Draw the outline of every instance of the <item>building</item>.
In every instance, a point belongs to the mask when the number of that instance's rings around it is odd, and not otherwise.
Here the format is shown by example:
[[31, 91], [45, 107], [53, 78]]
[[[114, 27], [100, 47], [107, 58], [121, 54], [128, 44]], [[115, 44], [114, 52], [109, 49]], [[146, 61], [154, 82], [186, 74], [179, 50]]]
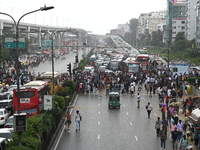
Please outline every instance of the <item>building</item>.
[[195, 36], [196, 32], [196, 15], [195, 6], [197, 5], [197, 1], [199, 0], [186, 0], [186, 4], [185, 2], [186, 8], [186, 28], [185, 35], [186, 39], [190, 40], [194, 39], [196, 35]]
[[172, 41], [174, 41], [176, 36], [178, 32], [182, 32], [185, 33], [185, 25], [186, 19], [184, 18], [173, 18], [172, 25]]
[[130, 29], [128, 24], [118, 24], [117, 30], [118, 29], [123, 29], [123, 27], [125, 32], [129, 32], [130, 30]]
[[122, 29], [111, 29], [110, 31], [110, 35], [114, 35], [125, 36], [125, 32], [124, 28], [120, 28]]
[[196, 41], [196, 47], [199, 48], [200, 48], [200, 3], [198, 0], [196, 7], [196, 15], [197, 13], [196, 18], [196, 38], [195, 43]]
[[147, 30], [148, 30], [150, 34], [154, 31], [157, 31], [159, 28], [162, 32], [163, 30], [163, 26], [166, 24], [165, 11], [159, 11], [157, 12], [152, 12], [144, 14], [141, 14], [138, 19], [138, 25], [136, 39], [140, 34], [144, 34], [146, 29]]

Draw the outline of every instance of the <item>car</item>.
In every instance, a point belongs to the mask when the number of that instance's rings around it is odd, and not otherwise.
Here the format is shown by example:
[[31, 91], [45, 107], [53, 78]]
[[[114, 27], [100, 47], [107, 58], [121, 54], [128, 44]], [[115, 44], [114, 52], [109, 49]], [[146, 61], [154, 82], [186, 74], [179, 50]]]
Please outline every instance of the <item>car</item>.
[[105, 73], [109, 73], [107, 74], [112, 73], [113, 73], [113, 71], [108, 69], [107, 70], [106, 68]]
[[94, 66], [85, 66], [85, 67], [83, 71], [84, 72], [88, 72], [93, 73], [94, 71]]
[[4, 126], [4, 128], [13, 128], [14, 123], [13, 120], [13, 115], [9, 117], [6, 122]]
[[[0, 125], [5, 125], [6, 121], [10, 116], [11, 115], [11, 111], [7, 110], [9, 109], [4, 108], [0, 108]], [[1, 136], [0, 135], [0, 137], [1, 137]]]
[[8, 140], [12, 138], [14, 134], [13, 129], [14, 128], [0, 128], [0, 137], [6, 138]]
[[98, 71], [104, 72], [106, 70], [106, 66], [99, 66]]
[[2, 137], [0, 137], [0, 150], [5, 150], [7, 146], [7, 142], [6, 138]]

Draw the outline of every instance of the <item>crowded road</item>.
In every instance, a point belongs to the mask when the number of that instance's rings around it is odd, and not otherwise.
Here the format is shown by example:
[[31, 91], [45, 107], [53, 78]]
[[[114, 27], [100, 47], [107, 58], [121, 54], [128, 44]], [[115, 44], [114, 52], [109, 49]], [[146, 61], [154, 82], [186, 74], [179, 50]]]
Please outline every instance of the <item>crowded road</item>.
[[[108, 109], [108, 97], [104, 92], [101, 98], [93, 94], [79, 94], [77, 101], [72, 112], [72, 123], [70, 128], [70, 132], [64, 130], [59, 143], [56, 149], [61, 150], [69, 149], [70, 150], [76, 150], [80, 149], [87, 150], [126, 150], [137, 149], [144, 150], [146, 149], [151, 150], [155, 150], [160, 149], [160, 139], [156, 137], [155, 123], [158, 116], [161, 117], [161, 113], [159, 110], [159, 102], [157, 94], [153, 95], [153, 97], [149, 97], [144, 90], [140, 92], [142, 99], [140, 108], [137, 108], [136, 92], [132, 98], [129, 94], [121, 94], [121, 109]], [[82, 115], [81, 130], [77, 132], [75, 130], [75, 114], [76, 110], [79, 110], [81, 115]], [[147, 112], [145, 107], [149, 101], [152, 104], [153, 108], [150, 119], [148, 119]], [[166, 144], [167, 144], [167, 149], [172, 147], [171, 142], [168, 137]]]
[[[61, 73], [66, 73], [67, 71], [67, 65], [70, 61], [73, 67], [74, 62], [75, 64], [75, 59], [76, 53], [74, 53], [71, 51], [70, 50], [69, 54], [65, 54], [65, 58], [63, 61], [61, 58], [57, 60], [55, 58], [54, 61], [54, 69], [55, 73], [57, 71]], [[52, 62], [47, 60], [43, 63], [42, 61], [38, 67], [33, 67], [29, 66], [28, 69], [28, 70], [32, 72], [34, 70], [37, 76], [38, 71], [39, 73], [46, 72], [51, 72], [52, 70]], [[79, 50], [78, 54], [79, 62], [82, 58], [82, 54], [84, 53], [84, 50]], [[88, 47], [87, 49], [86, 47], [85, 53], [87, 54], [89, 51]]]

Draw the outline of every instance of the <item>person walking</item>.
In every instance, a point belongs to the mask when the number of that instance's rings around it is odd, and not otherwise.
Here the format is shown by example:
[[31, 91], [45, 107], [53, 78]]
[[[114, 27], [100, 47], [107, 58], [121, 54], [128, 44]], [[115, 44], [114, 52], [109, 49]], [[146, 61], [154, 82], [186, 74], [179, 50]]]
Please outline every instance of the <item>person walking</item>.
[[76, 131], [80, 130], [80, 121], [82, 121], [82, 117], [79, 112], [79, 109], [78, 111], [77, 109], [75, 118], [76, 126]]
[[132, 85], [131, 84], [130, 88], [131, 98], [134, 94], [134, 86]]
[[137, 108], [140, 108], [140, 101], [141, 97], [139, 93], [138, 92], [137, 99], [137, 104], [138, 104]]
[[161, 146], [162, 147], [160, 148], [165, 150], [166, 146], [167, 135], [167, 131], [163, 125], [161, 132], [160, 130], [160, 134]]
[[188, 138], [187, 140], [186, 135], [183, 135], [183, 137], [180, 141], [180, 145], [179, 149], [184, 150], [186, 150], [186, 148], [188, 145]]
[[151, 104], [150, 103], [149, 101], [146, 107], [147, 112], [148, 114], [148, 118], [150, 118], [151, 110], [152, 112], [153, 108]]
[[159, 137], [159, 136], [161, 125], [162, 122], [160, 121], [160, 117], [158, 117], [156, 122], [155, 125], [155, 126], [157, 137]]
[[65, 129], [69, 131], [69, 129], [71, 122], [71, 116], [69, 111], [67, 111], [66, 116]]
[[177, 127], [175, 127], [174, 131], [171, 132], [171, 136], [173, 145], [173, 150], [178, 150], [178, 134]]

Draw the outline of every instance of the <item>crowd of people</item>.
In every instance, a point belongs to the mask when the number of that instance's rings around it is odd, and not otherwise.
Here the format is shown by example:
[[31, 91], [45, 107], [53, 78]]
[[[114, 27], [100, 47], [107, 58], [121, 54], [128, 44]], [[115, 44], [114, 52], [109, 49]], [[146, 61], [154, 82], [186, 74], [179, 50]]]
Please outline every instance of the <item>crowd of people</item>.
[[[183, 150], [188, 149], [192, 149], [193, 146], [198, 147], [198, 137], [196, 132], [200, 132], [199, 127], [198, 130], [193, 130], [187, 129], [187, 124], [185, 119], [179, 118], [179, 114], [182, 114], [186, 116], [190, 114], [193, 109], [198, 106], [194, 104], [191, 97], [184, 98], [188, 95], [187, 90], [188, 85], [187, 78], [191, 76], [197, 78], [193, 84], [198, 90], [199, 84], [198, 74], [195, 70], [187, 74], [176, 75], [178, 74], [172, 75], [172, 71], [157, 70], [159, 71], [153, 70], [147, 73], [143, 72], [136, 74], [131, 74], [129, 77], [122, 72], [111, 72], [113, 73], [99, 72], [97, 71], [93, 73], [85, 72], [81, 72], [77, 71], [75, 75], [74, 73], [73, 79], [77, 84], [77, 92], [81, 93], [90, 94], [95, 94], [101, 96], [104, 89], [105, 89], [107, 96], [110, 91], [117, 91], [123, 94], [128, 92], [132, 97], [136, 92], [138, 99], [138, 109], [140, 106], [139, 102], [140, 98], [139, 92], [144, 89], [150, 98], [154, 94], [158, 94], [158, 99], [160, 100], [160, 104], [161, 118], [159, 116], [155, 126], [157, 135], [161, 140], [161, 149], [166, 149], [165, 143], [169, 134], [172, 141], [172, 149], [176, 150], [180, 148]], [[148, 117], [149, 119], [152, 108], [150, 103], [146, 106], [150, 105], [151, 107], [147, 107]], [[182, 107], [182, 111], [178, 111], [180, 106]]]

